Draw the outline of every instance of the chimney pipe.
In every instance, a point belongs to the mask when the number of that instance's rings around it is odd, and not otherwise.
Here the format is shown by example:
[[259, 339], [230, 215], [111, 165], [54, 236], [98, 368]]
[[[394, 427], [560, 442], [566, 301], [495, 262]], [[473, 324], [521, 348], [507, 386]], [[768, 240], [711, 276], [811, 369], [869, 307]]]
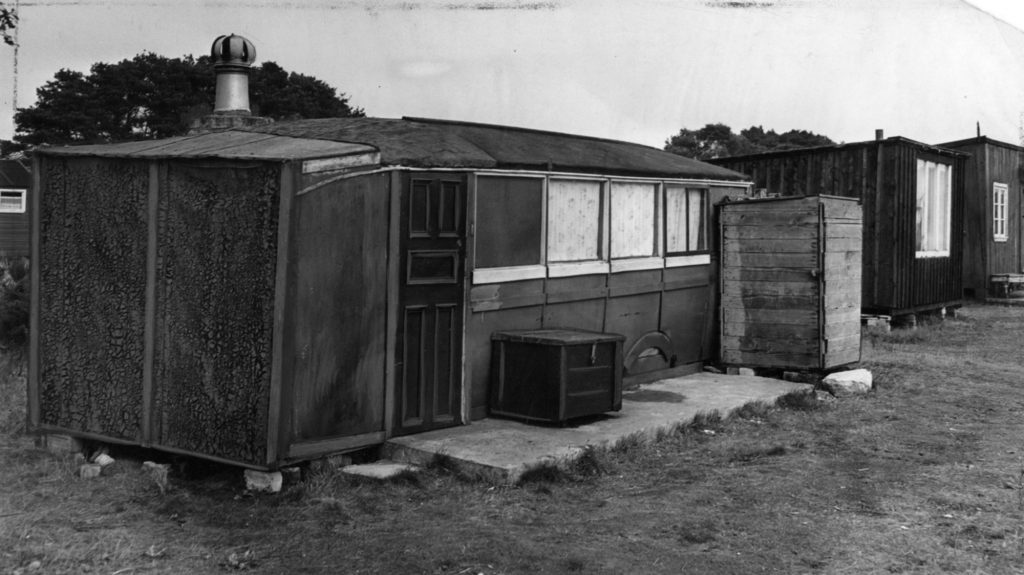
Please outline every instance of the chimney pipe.
[[217, 37], [211, 48], [211, 57], [216, 74], [216, 90], [214, 114], [241, 115], [250, 115], [249, 90], [249, 71], [256, 57], [255, 47], [246, 38], [233, 34]]
[[880, 141], [884, 139], [884, 130], [882, 129], [876, 129], [875, 132], [875, 139], [876, 141]]

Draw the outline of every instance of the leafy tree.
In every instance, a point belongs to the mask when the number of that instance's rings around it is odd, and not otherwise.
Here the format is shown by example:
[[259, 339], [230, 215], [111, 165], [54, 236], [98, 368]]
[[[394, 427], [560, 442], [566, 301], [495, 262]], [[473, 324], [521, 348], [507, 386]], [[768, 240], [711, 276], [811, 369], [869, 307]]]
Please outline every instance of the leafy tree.
[[[42, 144], [95, 143], [168, 137], [187, 133], [192, 121], [210, 112], [215, 90], [215, 74], [208, 57], [169, 58], [151, 53], [144, 53], [114, 64], [98, 63], [93, 65], [89, 74], [63, 69], [37, 91], [37, 103], [31, 107], [18, 109], [15, 115], [16, 141], [22, 144]], [[262, 68], [255, 68], [249, 83], [254, 112], [276, 119], [355, 116], [363, 116], [363, 110], [349, 106], [347, 95], [338, 95], [334, 88], [313, 77], [286, 71], [273, 62], [264, 62]]]
[[708, 124], [697, 130], [681, 129], [679, 133], [666, 140], [665, 150], [677, 154], [702, 160], [772, 151], [794, 149], [835, 144], [832, 140], [824, 136], [801, 130], [791, 130], [780, 135], [773, 130], [765, 131], [762, 126], [753, 126], [735, 134], [728, 125], [719, 124]]
[[14, 9], [6, 6], [0, 1], [0, 36], [5, 44], [13, 46], [15, 42], [14, 36], [10, 32], [16, 28], [18, 17]]
[[720, 124], [708, 124], [697, 130], [681, 129], [679, 133], [671, 137], [666, 142], [664, 150], [680, 155], [698, 159], [707, 159], [747, 154], [757, 152], [747, 140], [733, 133], [730, 126]]

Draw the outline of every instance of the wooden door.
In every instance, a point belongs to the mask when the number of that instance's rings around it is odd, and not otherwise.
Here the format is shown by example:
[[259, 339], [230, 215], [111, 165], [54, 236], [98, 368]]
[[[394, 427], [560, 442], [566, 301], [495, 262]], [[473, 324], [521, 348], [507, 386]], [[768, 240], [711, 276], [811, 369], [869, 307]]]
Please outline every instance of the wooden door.
[[403, 435], [460, 424], [464, 295], [464, 259], [466, 199], [465, 179], [462, 175], [410, 174], [403, 187], [401, 199], [401, 263], [395, 363], [396, 390], [394, 435]]

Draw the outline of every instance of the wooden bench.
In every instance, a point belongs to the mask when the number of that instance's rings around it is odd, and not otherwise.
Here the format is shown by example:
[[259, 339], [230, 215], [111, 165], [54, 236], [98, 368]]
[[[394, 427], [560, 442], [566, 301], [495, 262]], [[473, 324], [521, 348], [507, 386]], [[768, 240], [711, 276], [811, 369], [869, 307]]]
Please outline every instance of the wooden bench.
[[1024, 274], [994, 274], [990, 276], [990, 283], [992, 290], [993, 296], [997, 298], [1008, 298], [1014, 289], [1024, 287]]

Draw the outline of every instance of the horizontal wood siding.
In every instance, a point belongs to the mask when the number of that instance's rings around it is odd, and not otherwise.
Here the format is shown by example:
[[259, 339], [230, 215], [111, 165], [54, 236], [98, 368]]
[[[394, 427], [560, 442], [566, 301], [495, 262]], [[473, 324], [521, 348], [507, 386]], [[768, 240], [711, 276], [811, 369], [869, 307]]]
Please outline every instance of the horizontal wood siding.
[[27, 210], [25, 213], [0, 213], [0, 257], [24, 257], [30, 254], [30, 238], [29, 234], [30, 216]]
[[475, 419], [486, 415], [490, 368], [490, 336], [496, 331], [515, 329], [567, 328], [623, 334], [626, 338], [623, 350], [641, 353], [646, 342], [664, 340], [644, 337], [659, 333], [668, 336], [668, 349], [661, 350], [665, 361], [681, 364], [713, 359], [705, 340], [710, 304], [710, 265], [522, 281], [472, 286], [470, 292], [470, 315], [466, 330], [466, 355], [472, 392], [471, 407]]
[[149, 168], [145, 161], [43, 158], [41, 162], [40, 244], [31, 266], [39, 270], [39, 285], [33, 285], [34, 297], [39, 299], [38, 354], [39, 415], [41, 425], [128, 441], [141, 439], [144, 348]]
[[384, 431], [384, 422], [387, 267], [388, 216], [389, 210], [389, 174], [375, 174], [341, 180], [298, 196], [295, 205], [295, 234], [291, 243], [289, 285], [291, 343], [294, 350], [291, 373], [285, 376], [290, 390], [290, 410], [286, 417], [291, 443], [306, 443], [320, 439], [354, 436]]
[[805, 197], [801, 198], [748, 202], [722, 206], [721, 357], [725, 364], [755, 367], [823, 369], [846, 364], [859, 359], [861, 279], [861, 207], [857, 202], [836, 198]]

